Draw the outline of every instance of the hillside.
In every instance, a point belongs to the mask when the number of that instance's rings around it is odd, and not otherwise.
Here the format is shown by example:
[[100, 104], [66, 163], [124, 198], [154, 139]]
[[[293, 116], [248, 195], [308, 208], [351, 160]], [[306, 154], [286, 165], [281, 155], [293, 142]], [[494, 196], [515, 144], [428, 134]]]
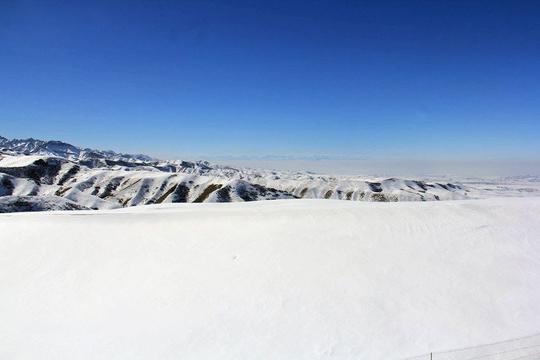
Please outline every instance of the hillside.
[[3, 358], [24, 359], [299, 359], [399, 359], [424, 353], [487, 343], [538, 333], [540, 321], [540, 220], [540, 198], [501, 199], [429, 202], [374, 203], [328, 200], [308, 200], [221, 204], [166, 204], [115, 210], [9, 214], [0, 215], [0, 310], [1, 316], [0, 347]]

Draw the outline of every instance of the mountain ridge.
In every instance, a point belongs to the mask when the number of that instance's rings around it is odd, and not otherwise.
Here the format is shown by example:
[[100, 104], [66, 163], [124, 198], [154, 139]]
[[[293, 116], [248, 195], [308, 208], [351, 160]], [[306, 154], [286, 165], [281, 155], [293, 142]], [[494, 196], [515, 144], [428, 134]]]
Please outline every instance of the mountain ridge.
[[[385, 202], [465, 199], [469, 197], [469, 190], [459, 184], [395, 178], [369, 179], [356, 176], [344, 177], [320, 175], [311, 172], [262, 170], [215, 165], [205, 161], [161, 160], [145, 155], [135, 155], [82, 148], [58, 140], [46, 141], [32, 138], [26, 139], [8, 139], [0, 136], [0, 196], [34, 196], [37, 203], [43, 203], [38, 198], [47, 196], [46, 204], [52, 203], [55, 196], [64, 200], [56, 208], [64, 208], [66, 199], [84, 208], [105, 209], [150, 204], [174, 202], [234, 202], [262, 200], [311, 198]], [[34, 208], [47, 209], [47, 205], [41, 205]], [[8, 210], [13, 212], [12, 202]]]
[[79, 147], [63, 141], [57, 140], [43, 140], [31, 138], [23, 139], [9, 139], [0, 135], [0, 149], [6, 149], [24, 154], [36, 154], [43, 155], [64, 157], [71, 160], [72, 159], [82, 160], [91, 156], [112, 159], [139, 160], [142, 161], [152, 161], [156, 159], [147, 155], [141, 154], [134, 154], [120, 153], [110, 150], [99, 150], [88, 148]]

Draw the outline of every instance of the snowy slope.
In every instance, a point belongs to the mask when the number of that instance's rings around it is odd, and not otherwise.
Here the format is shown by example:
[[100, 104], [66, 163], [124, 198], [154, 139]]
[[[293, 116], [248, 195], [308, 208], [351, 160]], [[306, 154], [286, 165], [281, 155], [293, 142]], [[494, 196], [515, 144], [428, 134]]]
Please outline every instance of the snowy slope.
[[22, 212], [37, 211], [62, 210], [90, 210], [90, 207], [85, 207], [73, 201], [61, 197], [55, 196], [0, 196], [0, 213]]
[[103, 211], [7, 214], [0, 215], [0, 319], [0, 357], [14, 359], [398, 359], [427, 352], [492, 342], [537, 333], [540, 329], [540, 198], [499, 199], [441, 202], [370, 203], [328, 200], [305, 200], [225, 204], [167, 204]]

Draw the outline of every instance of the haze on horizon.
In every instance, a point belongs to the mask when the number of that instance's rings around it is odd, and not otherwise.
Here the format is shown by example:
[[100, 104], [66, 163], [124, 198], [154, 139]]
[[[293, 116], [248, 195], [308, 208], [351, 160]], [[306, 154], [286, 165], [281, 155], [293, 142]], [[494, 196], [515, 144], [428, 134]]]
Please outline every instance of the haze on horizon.
[[55, 2], [48, 4], [32, 0], [15, 0], [0, 2], [0, 79], [0, 116], [2, 137], [56, 139], [87, 147], [151, 154], [155, 156], [198, 158], [202, 156], [219, 162], [354, 173], [425, 173], [479, 175], [538, 174], [540, 167], [540, 61], [540, 3], [534, 1], [462, 2], [389, 1], [381, 2], [284, 1], [255, 2], [245, 1], [179, 1]]

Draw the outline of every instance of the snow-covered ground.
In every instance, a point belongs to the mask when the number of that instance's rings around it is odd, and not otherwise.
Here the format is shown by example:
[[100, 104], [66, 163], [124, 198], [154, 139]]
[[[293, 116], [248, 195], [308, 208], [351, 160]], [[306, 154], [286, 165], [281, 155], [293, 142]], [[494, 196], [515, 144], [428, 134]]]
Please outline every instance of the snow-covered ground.
[[282, 200], [244, 203], [164, 204], [114, 210], [0, 214], [0, 358], [13, 359], [398, 359], [430, 352], [493, 342], [540, 332], [540, 197], [430, 202], [369, 203], [333, 200]]

